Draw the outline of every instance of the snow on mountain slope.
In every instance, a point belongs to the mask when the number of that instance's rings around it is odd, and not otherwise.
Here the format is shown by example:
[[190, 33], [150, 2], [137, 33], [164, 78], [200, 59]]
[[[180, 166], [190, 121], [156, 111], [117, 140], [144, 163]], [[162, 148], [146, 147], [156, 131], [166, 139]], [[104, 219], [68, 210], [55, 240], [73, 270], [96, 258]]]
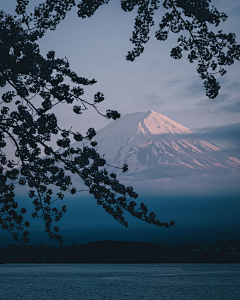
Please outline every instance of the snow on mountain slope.
[[98, 144], [97, 148], [101, 154], [106, 154], [107, 159], [116, 162], [124, 161], [130, 154], [141, 151], [137, 148], [148, 149], [153, 142], [155, 135], [164, 134], [188, 134], [193, 133], [191, 130], [159, 113], [152, 111], [144, 113], [140, 113], [128, 114], [113, 122], [103, 128], [97, 132], [96, 140]]
[[162, 134], [167, 133], [180, 134], [184, 134], [193, 133], [191, 130], [176, 122], [170, 119], [164, 115], [159, 113], [157, 113], [151, 110], [151, 111], [147, 113], [148, 115], [141, 123], [141, 120], [138, 124], [140, 130], [143, 134], [147, 134], [149, 132], [152, 134]]
[[233, 157], [229, 158], [221, 155], [221, 148], [205, 140], [199, 140], [191, 138], [192, 131], [186, 127], [170, 119], [164, 115], [153, 111], [141, 113], [128, 114], [113, 122], [103, 128], [97, 132], [96, 141], [98, 142], [97, 149], [100, 154], [105, 155], [108, 164], [121, 167], [125, 162], [129, 167], [128, 175], [145, 174], [151, 175], [151, 177], [158, 178], [163, 176], [163, 171], [167, 169], [168, 173], [176, 169], [192, 171], [197, 170], [206, 171], [212, 169], [230, 169], [240, 170], [240, 162]]

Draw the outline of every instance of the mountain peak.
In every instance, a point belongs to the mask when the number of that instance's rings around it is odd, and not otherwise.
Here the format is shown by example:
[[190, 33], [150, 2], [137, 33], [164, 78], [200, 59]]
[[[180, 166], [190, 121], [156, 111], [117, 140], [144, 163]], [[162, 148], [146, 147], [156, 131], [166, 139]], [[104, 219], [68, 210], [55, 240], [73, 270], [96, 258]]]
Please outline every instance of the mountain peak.
[[154, 135], [170, 133], [175, 135], [182, 134], [187, 134], [194, 133], [190, 129], [174, 121], [167, 117], [163, 114], [156, 112], [152, 110], [145, 112], [140, 112], [129, 114], [124, 115], [118, 120], [111, 123], [98, 131], [98, 136], [102, 131], [111, 135], [114, 131], [120, 133], [124, 135], [128, 135], [132, 136], [136, 134], [143, 134], [144, 136], [149, 135]]
[[232, 157], [225, 157], [222, 155], [219, 147], [205, 140], [194, 138], [193, 132], [188, 128], [174, 121], [162, 114], [152, 111], [142, 112], [124, 115], [120, 119], [109, 124], [97, 132], [96, 139], [98, 143], [96, 149], [100, 154], [105, 155], [110, 165], [122, 166], [125, 162], [129, 167], [129, 174], [142, 174], [156, 178], [163, 176], [170, 176], [171, 172], [181, 174], [187, 170], [198, 170], [205, 171], [216, 168], [220, 169], [239, 170], [240, 166], [239, 161]]
[[162, 134], [166, 133], [179, 134], [189, 134], [194, 132], [190, 130], [190, 129], [172, 120], [164, 115], [156, 112], [152, 110], [147, 113], [147, 117], [143, 116], [143, 119], [139, 121], [138, 126], [138, 132], [142, 132], [144, 134]]

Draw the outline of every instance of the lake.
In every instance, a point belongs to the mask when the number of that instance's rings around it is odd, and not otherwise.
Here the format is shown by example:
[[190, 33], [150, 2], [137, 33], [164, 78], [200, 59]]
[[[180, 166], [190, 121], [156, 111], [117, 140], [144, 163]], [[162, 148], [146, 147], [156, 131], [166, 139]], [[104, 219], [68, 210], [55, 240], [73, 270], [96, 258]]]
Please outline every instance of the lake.
[[0, 266], [0, 300], [15, 300], [22, 299], [26, 300], [65, 299], [80, 299], [84, 300], [105, 299], [124, 299], [138, 300], [142, 299], [151, 300], [175, 300], [205, 300], [209, 299], [226, 300], [233, 300], [240, 299], [240, 264], [5, 264]]

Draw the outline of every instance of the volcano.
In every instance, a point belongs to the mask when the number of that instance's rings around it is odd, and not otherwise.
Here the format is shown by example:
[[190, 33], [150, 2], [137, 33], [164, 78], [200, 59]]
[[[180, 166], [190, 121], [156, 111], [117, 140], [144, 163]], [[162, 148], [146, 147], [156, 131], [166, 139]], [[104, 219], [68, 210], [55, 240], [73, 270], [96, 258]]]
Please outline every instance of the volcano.
[[97, 149], [100, 154], [105, 155], [108, 164], [116, 166], [121, 166], [126, 163], [129, 168], [128, 174], [142, 173], [145, 171], [153, 171], [152, 176], [159, 177], [162, 171], [167, 170], [171, 172], [172, 167], [179, 170], [186, 171], [205, 171], [213, 169], [219, 169], [240, 170], [240, 160], [233, 157], [227, 157], [221, 154], [220, 147], [206, 140], [193, 138], [194, 135], [192, 130], [172, 120], [163, 114], [152, 111], [144, 113], [137, 113], [125, 115], [118, 120], [111, 123], [97, 132], [96, 141], [98, 142]]
[[[194, 138], [194, 132], [188, 128], [172, 120], [163, 114], [156, 112], [152, 111], [129, 114], [123, 116], [118, 120], [111, 123], [98, 131], [95, 139], [98, 144], [96, 148], [99, 153], [104, 156], [109, 165], [121, 167], [124, 163], [128, 165], [128, 176], [133, 176], [135, 177], [139, 175], [152, 178], [172, 177], [172, 173], [182, 175], [191, 172], [198, 173], [202, 173], [214, 170], [240, 170], [240, 160], [234, 157], [227, 157], [222, 154], [220, 147], [206, 140]], [[117, 171], [113, 169], [114, 173], [122, 173]]]

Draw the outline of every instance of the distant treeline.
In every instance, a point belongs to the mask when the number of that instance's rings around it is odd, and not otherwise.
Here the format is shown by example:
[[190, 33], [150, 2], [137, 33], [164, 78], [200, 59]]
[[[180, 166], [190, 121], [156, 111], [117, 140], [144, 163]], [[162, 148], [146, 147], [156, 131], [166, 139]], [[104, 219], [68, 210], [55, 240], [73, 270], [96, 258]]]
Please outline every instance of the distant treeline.
[[5, 249], [0, 247], [0, 263], [175, 263], [194, 262], [199, 263], [203, 262], [216, 263], [232, 262], [240, 263], [240, 240], [232, 241], [218, 241], [208, 246], [189, 242], [182, 245], [169, 246], [157, 243], [137, 242], [109, 241], [100, 241], [79, 245], [74, 244], [69, 246], [57, 248], [53, 246], [46, 246], [42, 244], [38, 246], [32, 245], [21, 247], [17, 245], [9, 244]]

